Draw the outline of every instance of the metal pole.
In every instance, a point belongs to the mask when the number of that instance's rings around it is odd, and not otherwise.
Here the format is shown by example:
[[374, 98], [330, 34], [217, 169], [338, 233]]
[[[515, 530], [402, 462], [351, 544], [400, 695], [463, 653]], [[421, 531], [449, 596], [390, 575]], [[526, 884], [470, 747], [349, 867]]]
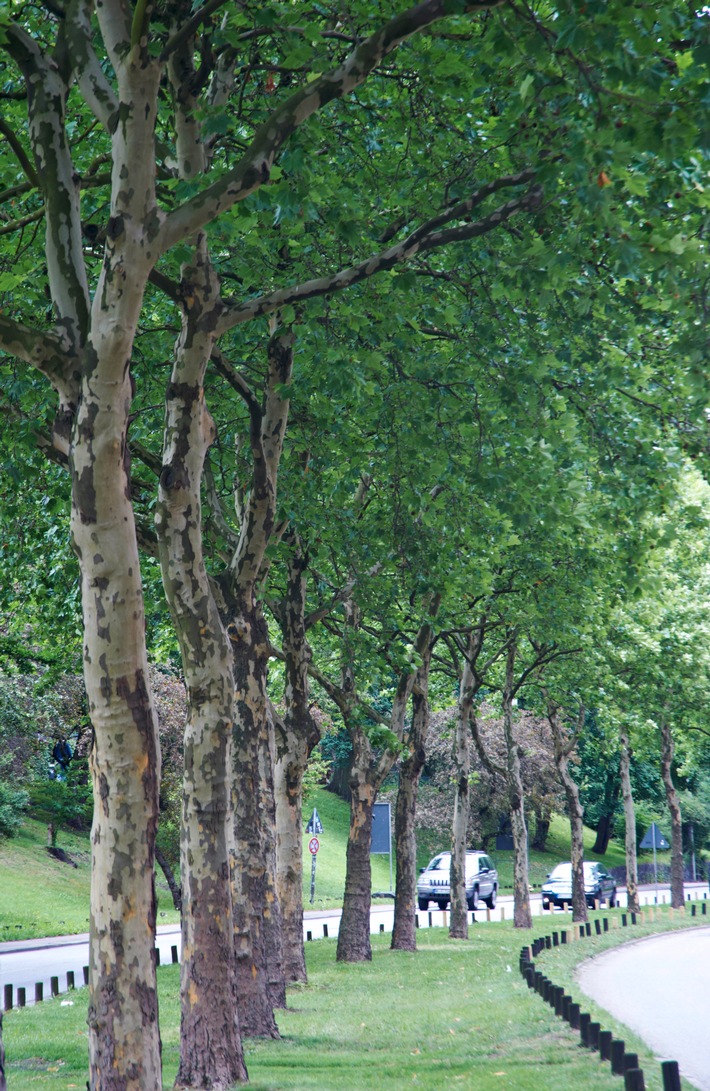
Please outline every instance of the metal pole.
[[314, 853], [312, 856], [311, 880], [310, 897], [310, 903], [313, 904], [314, 902], [315, 887], [316, 865], [316, 856]]
[[654, 826], [652, 833], [653, 846], [654, 866], [655, 901], [655, 904], [658, 905], [658, 891], [657, 868], [656, 845], [656, 830]]

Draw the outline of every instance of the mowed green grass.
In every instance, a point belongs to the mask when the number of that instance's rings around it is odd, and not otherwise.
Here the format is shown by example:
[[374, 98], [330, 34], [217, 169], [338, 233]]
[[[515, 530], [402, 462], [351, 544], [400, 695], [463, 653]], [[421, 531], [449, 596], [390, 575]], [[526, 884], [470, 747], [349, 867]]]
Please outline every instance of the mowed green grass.
[[[559, 915], [537, 922], [531, 934], [513, 928], [511, 923], [480, 923], [471, 928], [469, 941], [451, 941], [444, 929], [419, 929], [417, 953], [390, 952], [388, 935], [373, 936], [373, 961], [362, 965], [336, 964], [334, 940], [322, 940], [307, 944], [309, 983], [289, 990], [287, 1009], [277, 1015], [282, 1040], [244, 1042], [252, 1091], [402, 1091], [413, 1088], [435, 1091], [453, 1088], [481, 1091], [505, 1088], [521, 1091], [602, 1091], [623, 1086], [596, 1054], [582, 1048], [578, 1038], [524, 982], [517, 966], [521, 945], [565, 923]], [[4, 1028], [8, 1084], [12, 1091], [84, 1089], [86, 1078], [86, 991], [82, 990], [31, 1009], [6, 1013]], [[537, 965], [557, 983], [569, 985], [573, 995], [591, 1008], [574, 984], [574, 968], [580, 961], [618, 943], [662, 930], [706, 923], [708, 917], [673, 916], [666, 909], [661, 919], [628, 929], [618, 929], [542, 954]], [[179, 1038], [178, 967], [163, 967], [159, 973], [165, 1087], [171, 1087], [177, 1070]], [[660, 1065], [634, 1036], [602, 1015], [602, 1024], [626, 1039], [628, 1048], [638, 1051], [649, 1091], [661, 1091]]]

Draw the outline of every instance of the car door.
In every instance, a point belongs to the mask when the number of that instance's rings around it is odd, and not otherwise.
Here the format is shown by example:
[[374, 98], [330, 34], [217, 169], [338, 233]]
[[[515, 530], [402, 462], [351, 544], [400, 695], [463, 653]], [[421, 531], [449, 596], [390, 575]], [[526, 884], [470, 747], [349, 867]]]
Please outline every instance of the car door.
[[482, 899], [490, 897], [493, 886], [493, 879], [491, 871], [491, 862], [487, 856], [481, 856], [478, 861], [479, 873], [479, 894]]

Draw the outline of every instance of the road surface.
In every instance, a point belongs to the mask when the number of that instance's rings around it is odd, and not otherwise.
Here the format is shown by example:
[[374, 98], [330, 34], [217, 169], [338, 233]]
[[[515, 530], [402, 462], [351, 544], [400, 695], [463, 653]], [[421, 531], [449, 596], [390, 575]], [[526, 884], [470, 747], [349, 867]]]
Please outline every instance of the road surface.
[[[59, 993], [67, 992], [67, 972], [74, 972], [77, 987], [84, 983], [83, 969], [88, 963], [88, 935], [0, 942], [0, 1012], [5, 1005], [5, 986], [12, 985], [12, 1004], [17, 1005], [17, 988], [25, 988], [27, 1004], [32, 1004], [35, 998], [35, 984], [41, 981], [45, 999], [51, 995], [51, 977], [58, 977]], [[322, 911], [307, 910], [304, 916], [304, 940], [337, 936], [341, 910], [334, 909]], [[181, 953], [179, 925], [160, 925], [155, 946], [159, 948], [161, 965], [173, 961], [173, 946]], [[393, 902], [388, 899], [374, 901], [371, 916], [371, 932], [391, 932], [393, 925]], [[476, 921], [512, 919], [513, 901], [512, 896], [501, 896], [495, 910], [480, 909], [476, 914]], [[448, 914], [433, 908], [433, 902], [431, 910], [418, 913], [420, 927], [448, 925]], [[644, 889], [641, 893], [642, 904], [668, 901], [668, 887], [659, 887], [657, 892], [652, 888]], [[542, 914], [540, 894], [531, 894], [531, 906], [534, 917]], [[686, 890], [699, 898], [708, 888], [699, 884], [686, 884]], [[625, 890], [619, 889], [619, 904], [623, 907], [626, 903]], [[553, 916], [563, 919], [562, 911], [556, 909]]]
[[579, 968], [577, 978], [581, 989], [602, 1007], [638, 1034], [662, 1060], [671, 1059], [678, 1061], [681, 1075], [701, 1091], [710, 1091], [710, 1052], [708, 1048], [708, 1029], [710, 1025], [710, 927], [652, 937], [627, 944], [589, 960]]

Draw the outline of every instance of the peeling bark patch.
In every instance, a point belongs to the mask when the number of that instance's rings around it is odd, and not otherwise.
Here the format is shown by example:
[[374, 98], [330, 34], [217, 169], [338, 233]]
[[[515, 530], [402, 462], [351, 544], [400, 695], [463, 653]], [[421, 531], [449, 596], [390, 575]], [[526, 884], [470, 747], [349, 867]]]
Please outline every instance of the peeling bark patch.
[[107, 779], [104, 773], [101, 773], [99, 777], [99, 793], [104, 814], [107, 818], [109, 813], [109, 807], [108, 803], [110, 791]]

